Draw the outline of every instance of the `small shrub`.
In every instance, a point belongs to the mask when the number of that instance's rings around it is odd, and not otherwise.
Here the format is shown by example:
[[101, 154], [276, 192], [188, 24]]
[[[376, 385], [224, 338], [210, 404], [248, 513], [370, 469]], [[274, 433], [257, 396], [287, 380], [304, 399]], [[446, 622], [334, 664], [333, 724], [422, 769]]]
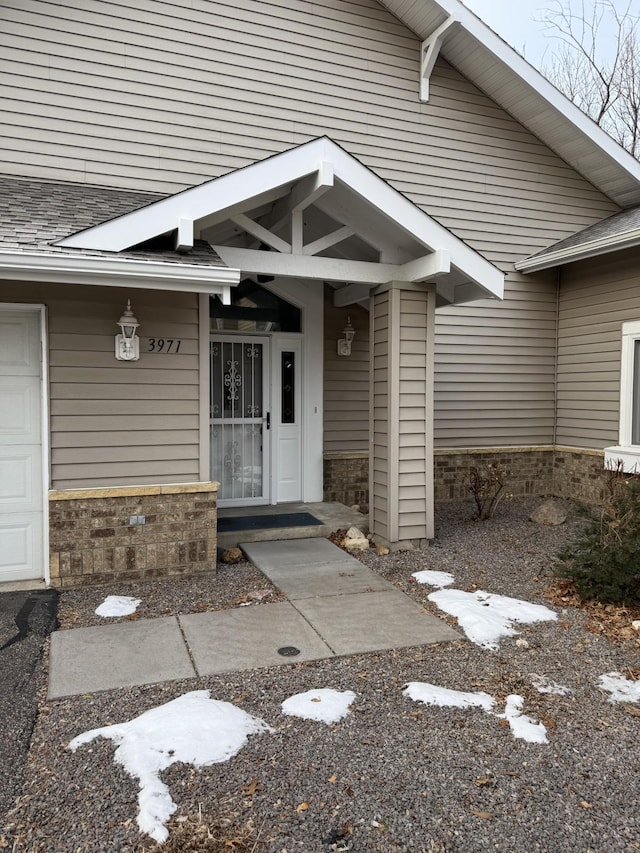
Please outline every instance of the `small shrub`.
[[599, 514], [590, 513], [586, 528], [578, 540], [559, 553], [558, 575], [574, 580], [577, 592], [584, 599], [595, 599], [607, 603], [629, 604], [640, 601], [640, 475], [625, 475], [620, 461], [609, 473], [605, 502]]
[[495, 463], [489, 463], [483, 466], [474, 466], [470, 468], [470, 488], [476, 507], [475, 518], [479, 520], [492, 519], [499, 503], [504, 497], [509, 497], [506, 493], [506, 482], [509, 472]]

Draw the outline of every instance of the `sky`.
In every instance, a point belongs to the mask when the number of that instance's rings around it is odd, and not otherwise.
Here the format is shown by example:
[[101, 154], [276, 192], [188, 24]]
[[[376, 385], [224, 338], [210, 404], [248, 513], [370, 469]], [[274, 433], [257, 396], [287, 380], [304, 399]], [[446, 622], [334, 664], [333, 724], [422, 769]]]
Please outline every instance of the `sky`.
[[[553, 6], [552, 0], [463, 0], [464, 4], [512, 46], [516, 48], [530, 63], [538, 67], [544, 62], [549, 60], [558, 42], [549, 36], [544, 24], [540, 22], [543, 11]], [[615, 8], [622, 12], [627, 8], [628, 0], [614, 0]], [[640, 0], [632, 0], [632, 11], [636, 14], [640, 14]], [[581, 7], [582, 0], [568, 0], [575, 12]]]

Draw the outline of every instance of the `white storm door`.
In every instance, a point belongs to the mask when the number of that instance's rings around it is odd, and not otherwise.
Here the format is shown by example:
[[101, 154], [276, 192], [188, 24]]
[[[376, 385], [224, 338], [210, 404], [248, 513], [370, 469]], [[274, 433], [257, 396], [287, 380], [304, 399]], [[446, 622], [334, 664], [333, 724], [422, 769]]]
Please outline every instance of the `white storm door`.
[[264, 504], [269, 502], [269, 445], [270, 433], [269, 378], [270, 363], [268, 338], [213, 335], [210, 341], [210, 416], [211, 442], [211, 475], [219, 484], [218, 498], [220, 506]]
[[41, 404], [40, 312], [27, 309], [12, 309], [0, 307], [0, 582], [34, 579], [44, 577], [43, 538], [43, 489]]

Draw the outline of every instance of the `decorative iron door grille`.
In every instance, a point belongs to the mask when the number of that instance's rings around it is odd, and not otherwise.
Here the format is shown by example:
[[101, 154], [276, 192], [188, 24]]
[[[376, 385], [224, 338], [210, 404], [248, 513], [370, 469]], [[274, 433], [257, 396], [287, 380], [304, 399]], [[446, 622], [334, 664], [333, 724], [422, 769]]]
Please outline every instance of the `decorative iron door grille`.
[[267, 468], [269, 431], [265, 428], [268, 415], [268, 384], [266, 377], [268, 362], [268, 339], [212, 337], [210, 343], [210, 413], [212, 478], [220, 482], [219, 497], [221, 503], [237, 502], [242, 504], [268, 502], [268, 473]]

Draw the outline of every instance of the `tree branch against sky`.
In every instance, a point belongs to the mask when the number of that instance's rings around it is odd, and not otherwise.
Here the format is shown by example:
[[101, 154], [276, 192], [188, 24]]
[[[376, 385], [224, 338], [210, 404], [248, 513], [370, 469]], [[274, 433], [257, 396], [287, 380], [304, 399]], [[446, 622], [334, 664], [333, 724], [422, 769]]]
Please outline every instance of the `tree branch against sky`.
[[631, 0], [623, 5], [617, 0], [581, 0], [570, 4], [561, 0], [555, 1], [540, 14], [547, 33], [558, 44], [550, 59], [543, 64], [542, 71], [549, 80], [636, 158], [640, 157], [640, 20], [632, 11]]

